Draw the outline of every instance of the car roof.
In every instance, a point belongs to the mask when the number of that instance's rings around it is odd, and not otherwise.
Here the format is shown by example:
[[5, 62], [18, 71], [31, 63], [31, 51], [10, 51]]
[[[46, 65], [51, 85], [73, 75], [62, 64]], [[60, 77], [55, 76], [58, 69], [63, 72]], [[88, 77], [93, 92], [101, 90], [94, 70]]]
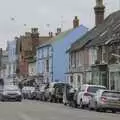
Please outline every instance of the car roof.
[[4, 85], [4, 88], [18, 88], [18, 86], [16, 85]]
[[103, 92], [119, 92], [120, 94], [120, 91], [110, 90], [99, 89], [98, 91]]
[[81, 86], [90, 87], [88, 86], [93, 87], [100, 87], [107, 88], [105, 86], [99, 85], [94, 85], [84, 84]]

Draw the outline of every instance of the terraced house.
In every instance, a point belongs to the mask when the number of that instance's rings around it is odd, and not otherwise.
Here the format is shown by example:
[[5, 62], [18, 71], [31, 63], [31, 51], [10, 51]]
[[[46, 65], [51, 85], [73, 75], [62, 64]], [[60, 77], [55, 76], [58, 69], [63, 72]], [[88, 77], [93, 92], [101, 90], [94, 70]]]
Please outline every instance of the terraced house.
[[104, 27], [100, 25], [103, 23], [104, 19], [104, 13], [105, 7], [102, 0], [96, 0], [96, 5], [94, 9], [95, 11], [95, 22], [96, 24], [94, 28], [90, 30], [82, 37], [72, 44], [70, 49], [67, 52], [67, 53], [69, 56], [69, 67], [68, 71], [69, 71], [67, 75], [66, 74], [68, 82], [71, 84], [76, 88], [80, 86], [82, 84], [88, 83], [92, 83], [92, 72], [91, 65], [96, 63], [97, 57], [97, 52], [95, 47], [89, 47], [91, 48], [86, 47], [86, 44], [91, 43], [92, 40], [96, 38], [99, 34], [103, 32], [104, 28]]
[[36, 63], [37, 69], [37, 73], [38, 73], [43, 76], [43, 82], [61, 81], [65, 81], [66, 80], [65, 75], [67, 69], [68, 63], [68, 57], [66, 55], [66, 51], [74, 41], [75, 41], [79, 38], [83, 36], [88, 30], [89, 29], [82, 25], [79, 26], [79, 21], [77, 17], [75, 17], [75, 19], [73, 21], [73, 28], [70, 29], [63, 32], [62, 33], [61, 28], [59, 28], [57, 29], [57, 33], [55, 37], [54, 37], [44, 44], [39, 46], [37, 49], [37, 65]]
[[[120, 46], [119, 48], [120, 42], [120, 33], [119, 35], [120, 29], [120, 11], [115, 12], [111, 14], [104, 20], [104, 10], [105, 8], [101, 0], [101, 2], [99, 1], [96, 5], [95, 9], [96, 17], [96, 26], [88, 32], [80, 39], [74, 43], [72, 45], [70, 51], [69, 49], [69, 54], [71, 59], [69, 63], [70, 65], [70, 72], [69, 77], [71, 84], [75, 85], [75, 82], [83, 84], [86, 83], [96, 84], [99, 85], [103, 85], [110, 89], [116, 90], [120, 90], [120, 79], [119, 81], [120, 73], [120, 68], [119, 64], [120, 58]], [[102, 21], [101, 20], [99, 24], [99, 17], [100, 17]], [[102, 18], [99, 16], [103, 15]]]

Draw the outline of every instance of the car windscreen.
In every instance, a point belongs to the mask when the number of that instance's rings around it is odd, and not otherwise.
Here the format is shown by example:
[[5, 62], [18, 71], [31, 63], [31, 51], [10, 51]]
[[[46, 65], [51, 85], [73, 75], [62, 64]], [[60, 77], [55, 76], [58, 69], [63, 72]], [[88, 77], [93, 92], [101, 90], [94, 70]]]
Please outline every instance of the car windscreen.
[[110, 91], [106, 91], [104, 92], [103, 92], [102, 96], [108, 97], [119, 98], [120, 98], [120, 92], [114, 92]]
[[64, 87], [66, 85], [63, 83], [56, 83], [55, 85], [54, 83], [54, 88], [59, 87]]
[[4, 90], [7, 91], [18, 91], [20, 89], [16, 86], [4, 86]]
[[103, 87], [101, 87], [89, 86], [87, 90], [87, 92], [95, 93], [100, 89], [106, 89]]

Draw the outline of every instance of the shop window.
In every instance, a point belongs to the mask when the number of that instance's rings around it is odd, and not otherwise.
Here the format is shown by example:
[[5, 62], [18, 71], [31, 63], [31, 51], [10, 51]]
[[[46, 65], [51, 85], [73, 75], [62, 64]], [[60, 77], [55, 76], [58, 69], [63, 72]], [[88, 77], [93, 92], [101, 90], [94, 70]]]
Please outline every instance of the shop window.
[[70, 83], [73, 83], [73, 76], [70, 76]]
[[49, 60], [46, 60], [46, 71], [49, 72]]
[[81, 84], [81, 77], [82, 76], [78, 75], [78, 78], [77, 83], [79, 87]]

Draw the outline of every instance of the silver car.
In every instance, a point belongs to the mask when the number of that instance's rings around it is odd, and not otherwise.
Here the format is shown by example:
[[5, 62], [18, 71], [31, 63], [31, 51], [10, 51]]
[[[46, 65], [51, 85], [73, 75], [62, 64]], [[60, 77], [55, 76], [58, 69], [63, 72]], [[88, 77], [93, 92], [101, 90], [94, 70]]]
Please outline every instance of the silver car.
[[107, 90], [99, 90], [95, 93], [97, 94], [91, 98], [89, 105], [89, 109], [95, 109], [97, 111], [104, 111], [105, 112], [107, 110], [111, 110], [114, 114], [115, 112], [120, 110], [120, 92]]
[[2, 89], [0, 91], [0, 100], [3, 101], [13, 100], [18, 101], [22, 101], [22, 95], [20, 89], [19, 90], [18, 86], [14, 85], [4, 85]]

